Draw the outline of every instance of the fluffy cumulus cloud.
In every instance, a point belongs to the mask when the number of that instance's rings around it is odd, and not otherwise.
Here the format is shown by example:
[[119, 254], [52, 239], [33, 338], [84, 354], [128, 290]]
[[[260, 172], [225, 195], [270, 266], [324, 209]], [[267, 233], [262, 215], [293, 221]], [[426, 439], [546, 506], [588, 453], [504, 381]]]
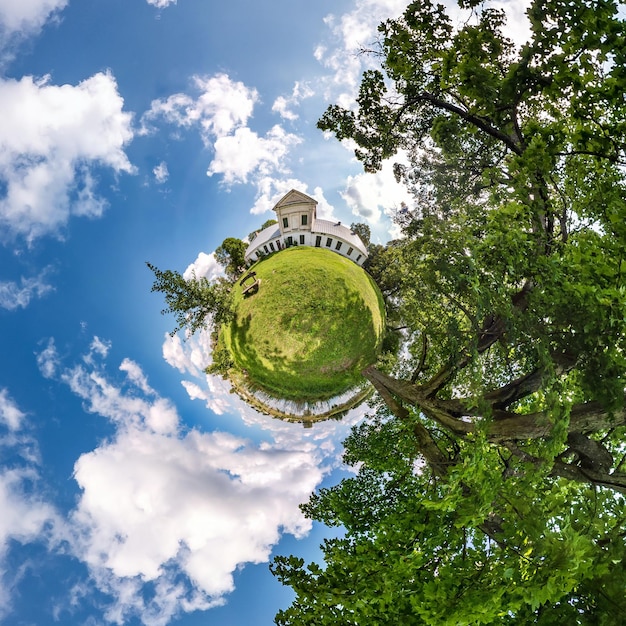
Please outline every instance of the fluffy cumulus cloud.
[[[207, 608], [224, 602], [227, 594], [234, 589], [233, 573], [246, 563], [264, 563], [283, 532], [300, 537], [311, 528], [297, 507], [320, 482], [325, 470], [319, 465], [323, 452], [309, 440], [299, 437], [286, 445], [276, 440], [259, 443], [226, 433], [184, 429], [175, 407], [153, 390], [139, 364], [126, 358], [120, 366], [124, 379], [114, 381], [105, 371], [103, 340], [95, 339], [87, 355], [75, 366], [62, 368], [51, 341], [42, 353], [39, 364], [45, 374], [53, 371], [84, 403], [85, 410], [112, 421], [116, 433], [96, 449], [81, 456], [75, 463], [74, 476], [82, 492], [70, 521], [73, 554], [86, 563], [97, 588], [112, 597], [105, 619], [122, 625], [137, 616], [144, 624], [164, 625], [180, 613]], [[182, 354], [171, 359], [182, 368], [200, 369]], [[173, 356], [181, 347], [172, 348]]]
[[151, 107], [142, 117], [142, 133], [146, 134], [154, 130], [154, 123], [161, 119], [178, 126], [187, 128], [196, 126], [201, 129], [203, 139], [207, 145], [212, 145], [213, 138], [226, 136], [238, 128], [245, 126], [252, 114], [254, 106], [259, 98], [258, 91], [245, 86], [241, 81], [232, 81], [228, 75], [221, 73], [211, 77], [194, 76], [192, 87], [200, 94], [195, 97], [182, 93], [174, 94], [165, 99], [159, 99], [152, 102]]
[[240, 183], [247, 183], [252, 175], [262, 177], [274, 172], [285, 171], [283, 164], [291, 147], [301, 142], [300, 138], [293, 134], [287, 132], [277, 124], [269, 130], [265, 136], [260, 136], [249, 128], [238, 128], [233, 134], [219, 137], [214, 144], [215, 156], [207, 172], [209, 176], [222, 173], [225, 184]]
[[[265, 177], [287, 174], [286, 160], [291, 148], [302, 141], [296, 134], [286, 132], [280, 125], [275, 125], [263, 134], [251, 129], [249, 123], [255, 106], [259, 101], [259, 95], [256, 89], [248, 87], [240, 81], [234, 81], [227, 74], [220, 73], [209, 77], [194, 76], [192, 87], [196, 94], [177, 93], [166, 98], [153, 101], [150, 109], [142, 116], [140, 132], [144, 134], [154, 132], [156, 124], [161, 120], [182, 128], [198, 130], [206, 146], [214, 152], [207, 171], [208, 176], [219, 175], [225, 185], [248, 183], [258, 186]], [[301, 86], [296, 97], [303, 98], [309, 92]]]
[[3, 113], [0, 119], [0, 181], [5, 191], [0, 200], [0, 231], [4, 231], [5, 238], [19, 236], [29, 242], [45, 234], [58, 233], [72, 215], [99, 217], [105, 208], [105, 202], [96, 192], [97, 181], [92, 174], [92, 166], [108, 167], [117, 173], [134, 171], [123, 149], [132, 138], [131, 115], [123, 110], [123, 100], [118, 92], [115, 78], [109, 73], [99, 73], [76, 85], [52, 85], [48, 78], [37, 80], [28, 76], [17, 80], [0, 78], [0, 100], [3, 104]]
[[33, 277], [27, 278], [21, 277], [19, 283], [15, 281], [0, 281], [0, 307], [9, 310], [15, 310], [19, 308], [25, 308], [33, 298], [41, 298], [54, 289], [47, 281], [47, 276], [49, 273], [49, 267]]
[[214, 253], [209, 254], [202, 252], [200, 252], [194, 262], [189, 265], [183, 273], [183, 277], [187, 280], [191, 279], [194, 275], [197, 278], [206, 277], [210, 282], [221, 276], [224, 276], [224, 267], [218, 263]]

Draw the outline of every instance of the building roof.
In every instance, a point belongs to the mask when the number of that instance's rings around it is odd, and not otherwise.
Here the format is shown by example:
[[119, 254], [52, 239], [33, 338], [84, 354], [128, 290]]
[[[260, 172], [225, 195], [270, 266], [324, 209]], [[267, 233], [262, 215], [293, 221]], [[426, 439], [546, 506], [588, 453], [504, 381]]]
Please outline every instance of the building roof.
[[273, 224], [260, 231], [256, 236], [250, 243], [246, 250], [245, 255], [246, 256], [254, 250], [259, 247], [271, 240], [281, 236], [280, 229], [278, 224]]
[[323, 234], [340, 238], [347, 242], [353, 247], [359, 250], [362, 254], [367, 255], [367, 250], [361, 239], [357, 234], [352, 232], [349, 228], [343, 225], [339, 222], [333, 222], [328, 220], [316, 219], [312, 227], [312, 232]]

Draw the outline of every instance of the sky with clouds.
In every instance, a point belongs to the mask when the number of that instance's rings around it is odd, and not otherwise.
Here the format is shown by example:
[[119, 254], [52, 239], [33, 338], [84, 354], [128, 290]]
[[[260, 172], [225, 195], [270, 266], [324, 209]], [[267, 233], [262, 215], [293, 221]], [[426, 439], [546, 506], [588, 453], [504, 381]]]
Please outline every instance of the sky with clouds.
[[[270, 625], [277, 610], [288, 606], [291, 596], [268, 572], [271, 555], [295, 553], [314, 559], [320, 541], [332, 531], [304, 520], [298, 506], [316, 488], [341, 478], [341, 441], [364, 416], [366, 406], [308, 429], [261, 415], [242, 403], [223, 380], [203, 374], [210, 357], [210, 341], [205, 332], [188, 339], [168, 336], [174, 321], [160, 315], [162, 299], [151, 292], [152, 276], [145, 264], [213, 278], [220, 274], [212, 252], [228, 236], [244, 237], [270, 217], [273, 204], [292, 187], [316, 197], [321, 217], [370, 224], [374, 242], [385, 243], [394, 233], [390, 217], [410, 197], [395, 183], [390, 162], [377, 174], [364, 174], [349, 148], [318, 131], [315, 123], [329, 103], [352, 104], [362, 71], [376, 60], [359, 52], [375, 43], [378, 22], [401, 14], [405, 0], [342, 0], [209, 3], [203, 0], [0, 0], [0, 477], [0, 624]], [[510, 12], [519, 5], [503, 2]]]

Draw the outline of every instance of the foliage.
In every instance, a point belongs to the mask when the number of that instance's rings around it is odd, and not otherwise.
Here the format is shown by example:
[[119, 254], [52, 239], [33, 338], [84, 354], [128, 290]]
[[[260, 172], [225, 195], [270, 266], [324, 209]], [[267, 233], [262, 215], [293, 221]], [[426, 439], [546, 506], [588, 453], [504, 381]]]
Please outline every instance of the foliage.
[[504, 36], [504, 12], [471, 0], [458, 3], [470, 13], [455, 25], [442, 6], [423, 0], [412, 2], [401, 18], [381, 24], [382, 69], [365, 73], [355, 111], [331, 105], [318, 125], [356, 143], [358, 157], [370, 171], [402, 148], [411, 160], [395, 172], [414, 192], [417, 206], [397, 216], [405, 237], [373, 252], [369, 267], [404, 328], [405, 356], [391, 375], [371, 366], [364, 373], [379, 393], [378, 413], [346, 441], [346, 461], [359, 467], [356, 476], [314, 496], [304, 510], [311, 518], [346, 528], [344, 537], [324, 543], [325, 568], [292, 557], [276, 559], [272, 570], [296, 591], [295, 603], [276, 617], [280, 624], [619, 624], [626, 606], [624, 560], [626, 471], [624, 388], [626, 383], [626, 188], [624, 183], [626, 107], [621, 88], [626, 78], [626, 28], [615, 0], [534, 0], [527, 11], [532, 30], [528, 42], [518, 48]]
[[204, 369], [207, 374], [218, 374], [225, 378], [227, 377], [230, 369], [235, 365], [231, 354], [227, 347], [222, 343], [224, 342], [217, 341], [212, 352], [212, 363]]
[[247, 246], [242, 240], [232, 237], [227, 237], [215, 251], [215, 255], [217, 262], [225, 268], [225, 272], [228, 278], [233, 281], [239, 276], [246, 265], [245, 257], [245, 253]]
[[375, 362], [382, 340], [384, 321], [384, 307], [377, 288], [365, 272], [353, 262], [329, 250], [298, 246], [281, 252], [254, 265], [255, 276], [260, 282], [258, 291], [245, 297], [239, 288], [235, 288], [235, 315], [231, 323], [222, 329], [220, 341], [229, 349], [237, 369], [244, 372], [246, 385], [259, 388], [280, 399], [312, 402], [332, 397], [364, 382], [360, 370]]
[[154, 273], [155, 279], [151, 291], [157, 291], [164, 294], [167, 307], [162, 310], [162, 314], [174, 313], [176, 317], [176, 328], [169, 334], [173, 336], [184, 327], [191, 334], [210, 325], [217, 327], [229, 321], [233, 314], [233, 307], [231, 291], [231, 285], [222, 278], [211, 284], [206, 277], [185, 279], [179, 272], [170, 270], [163, 271], [148, 262], [147, 267]]
[[363, 223], [352, 223], [350, 228], [353, 233], [357, 234], [363, 243], [366, 248], [370, 245], [371, 233], [371, 229], [367, 224]]

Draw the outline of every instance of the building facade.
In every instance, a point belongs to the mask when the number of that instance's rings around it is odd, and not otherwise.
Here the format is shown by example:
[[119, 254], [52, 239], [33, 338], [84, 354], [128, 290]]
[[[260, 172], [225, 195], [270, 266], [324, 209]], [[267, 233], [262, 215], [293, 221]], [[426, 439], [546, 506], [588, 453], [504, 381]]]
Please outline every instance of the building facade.
[[268, 227], [259, 232], [249, 245], [245, 253], [245, 258], [248, 263], [252, 263], [267, 255], [287, 247], [302, 245], [329, 249], [351, 260], [360, 266], [368, 256], [366, 248], [359, 236], [341, 223], [316, 218], [317, 201], [303, 193], [292, 189], [273, 207], [278, 223]]

